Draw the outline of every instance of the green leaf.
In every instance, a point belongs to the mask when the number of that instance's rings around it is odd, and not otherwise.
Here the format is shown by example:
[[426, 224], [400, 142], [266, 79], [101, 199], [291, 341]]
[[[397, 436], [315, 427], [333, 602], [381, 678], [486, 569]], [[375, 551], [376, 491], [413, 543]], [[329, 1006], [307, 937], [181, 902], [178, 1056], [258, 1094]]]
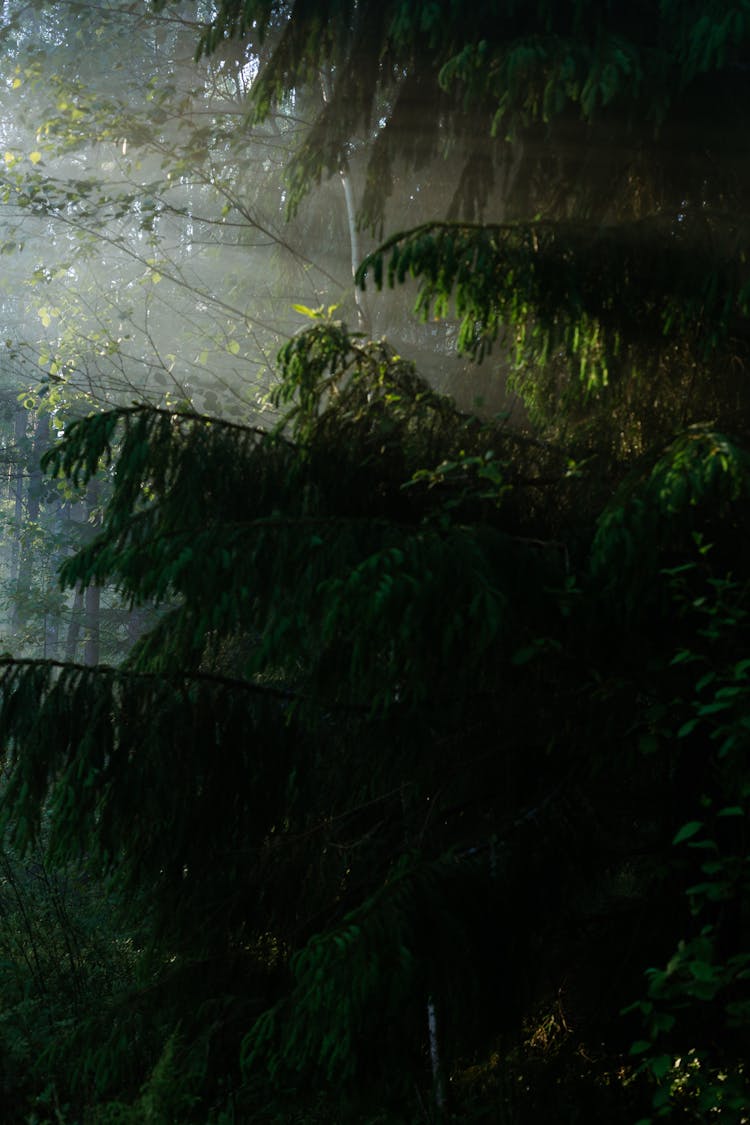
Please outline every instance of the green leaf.
[[681, 827], [675, 835], [672, 842], [675, 846], [693, 837], [703, 826], [703, 822], [699, 821], [690, 821]]
[[649, 1060], [648, 1066], [652, 1074], [659, 1080], [665, 1077], [672, 1067], [673, 1063], [672, 1056], [668, 1054], [662, 1054]]

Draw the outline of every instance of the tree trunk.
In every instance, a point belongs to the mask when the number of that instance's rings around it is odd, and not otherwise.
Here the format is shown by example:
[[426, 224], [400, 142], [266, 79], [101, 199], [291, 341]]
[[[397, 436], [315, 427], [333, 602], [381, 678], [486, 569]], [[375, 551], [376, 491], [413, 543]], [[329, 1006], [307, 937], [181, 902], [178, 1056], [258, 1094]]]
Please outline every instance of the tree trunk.
[[100, 646], [100, 587], [92, 585], [86, 588], [84, 597], [85, 605], [84, 621], [85, 625], [85, 638], [83, 662], [87, 665], [95, 665], [99, 662]]
[[[14, 420], [14, 451], [15, 461], [14, 470], [10, 484], [12, 498], [14, 502], [14, 533], [12, 545], [9, 576], [11, 583], [15, 583], [18, 577], [21, 535], [21, 531], [23, 520], [23, 486], [25, 471], [25, 458], [22, 453], [26, 435], [27, 411], [22, 409], [16, 412]], [[16, 613], [14, 608], [13, 617], [15, 622]]]
[[[368, 311], [366, 307], [364, 291], [354, 284], [354, 278], [361, 259], [361, 250], [352, 182], [348, 163], [346, 160], [338, 171], [343, 190], [347, 217], [347, 223], [350, 245], [350, 256], [354, 298], [357, 310], [358, 322], [358, 329], [370, 335], [370, 320]], [[321, 86], [324, 102], [329, 103], [331, 96], [331, 82], [330, 73], [321, 70], [320, 75]]]
[[76, 658], [84, 605], [84, 595], [82, 589], [76, 587], [66, 639], [64, 658], [66, 662], [75, 662]]
[[[83, 662], [88, 665], [94, 665], [99, 662], [100, 650], [100, 587], [92, 584], [86, 587], [84, 594], [84, 623], [85, 637]], [[98, 509], [100, 494], [100, 483], [96, 478], [92, 478], [89, 483], [87, 497], [87, 506], [89, 515], [88, 524], [89, 533], [93, 536], [100, 521], [100, 516]]]
[[[20, 468], [16, 498], [17, 552], [15, 562], [16, 592], [12, 620], [12, 627], [14, 631], [22, 626], [22, 607], [30, 603], [35, 555], [34, 535], [24, 536], [24, 532], [31, 533], [34, 524], [38, 522], [40, 513], [43, 482], [43, 476], [40, 465], [41, 458], [49, 443], [49, 417], [46, 413], [37, 417], [28, 468], [25, 521], [23, 509], [23, 467]], [[23, 427], [25, 431], [25, 411]]]

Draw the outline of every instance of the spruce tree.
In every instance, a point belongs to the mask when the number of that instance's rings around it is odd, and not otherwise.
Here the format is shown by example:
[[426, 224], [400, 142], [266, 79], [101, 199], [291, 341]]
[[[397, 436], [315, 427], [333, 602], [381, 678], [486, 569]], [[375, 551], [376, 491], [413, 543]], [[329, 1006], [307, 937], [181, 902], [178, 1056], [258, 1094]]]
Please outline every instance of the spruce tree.
[[454, 1110], [548, 1120], [631, 1120], [640, 1113], [742, 1122], [748, 1018], [747, 889], [748, 509], [746, 185], [740, 171], [747, 143], [736, 102], [747, 89], [747, 4], [478, 4], [471, 21], [454, 4], [352, 3], [277, 5], [229, 0], [199, 43], [207, 53], [234, 34], [265, 54], [251, 97], [255, 115], [329, 71], [332, 93], [289, 171], [292, 207], [311, 181], [344, 168], [353, 132], [372, 133], [363, 223], [380, 226], [388, 170], [432, 160], [447, 146], [461, 146], [465, 163], [451, 213], [391, 236], [359, 266], [361, 285], [419, 281], [418, 313], [459, 318], [458, 345], [473, 355], [503, 354], [535, 424], [526, 433], [461, 413], [383, 342], [368, 341], [323, 311], [279, 353], [278, 424], [265, 432], [189, 412], [125, 407], [75, 421], [45, 460], [46, 471], [83, 489], [101, 466], [114, 466], [114, 485], [98, 536], [62, 568], [66, 586], [111, 583], [134, 604], [162, 604], [162, 617], [118, 669], [4, 660], [0, 724], [9, 760], [4, 805], [8, 833], [21, 850], [46, 829], [55, 861], [79, 857], [113, 880], [155, 954], [174, 1025], [240, 1061], [242, 1120], [265, 1120], [291, 1097], [338, 1096], [338, 1120], [387, 1106], [408, 1121], [432, 1098], [444, 1113], [444, 1078], [453, 1078]]

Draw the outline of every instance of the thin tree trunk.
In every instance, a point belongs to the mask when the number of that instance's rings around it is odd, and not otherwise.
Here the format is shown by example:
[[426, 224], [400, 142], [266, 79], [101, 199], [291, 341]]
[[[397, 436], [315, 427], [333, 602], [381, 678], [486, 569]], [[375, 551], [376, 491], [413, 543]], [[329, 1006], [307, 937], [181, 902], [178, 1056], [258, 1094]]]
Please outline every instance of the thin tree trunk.
[[[13, 477], [11, 483], [12, 497], [14, 501], [14, 534], [13, 538], [10, 565], [10, 583], [16, 582], [18, 575], [20, 552], [21, 531], [23, 520], [23, 488], [25, 464], [25, 458], [22, 458], [22, 450], [26, 434], [27, 414], [26, 410], [20, 410], [15, 413], [14, 426], [14, 449], [15, 463]], [[16, 614], [14, 609], [13, 616], [15, 622]]]
[[85, 638], [83, 662], [87, 665], [95, 665], [99, 663], [100, 645], [100, 586], [91, 585], [86, 588], [84, 597], [85, 603]]
[[[83, 662], [87, 665], [95, 665], [99, 662], [100, 650], [100, 597], [101, 591], [99, 586], [92, 584], [86, 587], [84, 594], [84, 616], [85, 638]], [[87, 502], [89, 513], [89, 526], [93, 535], [100, 520], [97, 510], [100, 494], [100, 487], [98, 479], [92, 478], [88, 486]]]
[[72, 609], [66, 637], [65, 651], [64, 658], [66, 662], [75, 663], [77, 652], [84, 606], [84, 596], [82, 588], [76, 587]]
[[57, 659], [58, 653], [59, 629], [59, 616], [56, 614], [50, 617], [45, 616], [44, 629], [44, 648], [43, 657], [46, 659]]
[[[353, 283], [361, 258], [361, 251], [352, 184], [347, 164], [339, 172], [345, 198], [351, 253], [351, 268]], [[357, 309], [359, 330], [369, 334], [370, 328], [369, 314], [366, 307], [364, 292], [354, 283], [354, 297]]]
[[433, 1084], [433, 1092], [436, 1120], [439, 1122], [443, 1120], [445, 1101], [443, 1079], [439, 1047], [436, 1010], [434, 1000], [430, 997], [427, 1004], [427, 1013], [429, 1044]]
[[[18, 530], [18, 551], [15, 564], [16, 578], [16, 598], [13, 611], [12, 626], [15, 631], [23, 624], [21, 616], [22, 607], [29, 604], [31, 593], [35, 556], [34, 536], [24, 542], [21, 530], [23, 519], [23, 482], [20, 478], [16, 501], [16, 519]], [[37, 417], [28, 470], [28, 485], [26, 497], [26, 507], [25, 528], [30, 531], [33, 525], [38, 522], [41, 506], [43, 476], [40, 465], [41, 458], [49, 443], [49, 416], [45, 413]], [[22, 470], [19, 476], [23, 476]]]
[[[339, 175], [344, 195], [350, 246], [350, 259], [354, 298], [357, 310], [359, 330], [369, 334], [370, 330], [370, 319], [366, 305], [364, 292], [354, 283], [354, 278], [361, 259], [361, 250], [354, 195], [348, 163], [346, 159], [339, 169]], [[321, 86], [324, 102], [328, 103], [331, 96], [331, 82], [329, 73], [321, 71], [320, 76]]]

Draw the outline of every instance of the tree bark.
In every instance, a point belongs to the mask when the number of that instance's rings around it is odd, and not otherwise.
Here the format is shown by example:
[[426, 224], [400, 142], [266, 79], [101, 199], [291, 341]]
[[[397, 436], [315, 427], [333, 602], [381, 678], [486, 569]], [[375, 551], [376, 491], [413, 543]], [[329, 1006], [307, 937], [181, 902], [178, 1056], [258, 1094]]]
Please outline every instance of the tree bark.
[[[15, 583], [18, 577], [20, 553], [21, 531], [23, 520], [23, 486], [25, 471], [25, 459], [22, 455], [23, 446], [25, 441], [27, 420], [27, 410], [21, 409], [16, 412], [14, 420], [14, 446], [15, 466], [10, 483], [11, 495], [14, 502], [14, 533], [12, 545], [10, 564], [10, 583]], [[16, 612], [14, 608], [13, 619], [15, 624]]]
[[[339, 169], [339, 175], [344, 195], [350, 246], [350, 256], [353, 291], [358, 319], [358, 329], [370, 335], [370, 317], [366, 306], [364, 292], [354, 282], [354, 278], [361, 259], [361, 249], [352, 182], [348, 164], [346, 160]], [[331, 75], [322, 70], [320, 76], [321, 86], [324, 102], [329, 103], [331, 96]]]
[[83, 661], [86, 665], [95, 665], [99, 662], [100, 648], [100, 586], [91, 585], [86, 588], [84, 597], [85, 607], [84, 619], [85, 629], [85, 639]]
[[[101, 591], [98, 585], [91, 584], [84, 590], [84, 624], [85, 636], [83, 662], [88, 665], [94, 665], [99, 662], [100, 650], [100, 599]], [[96, 478], [92, 478], [89, 483], [87, 497], [87, 505], [89, 516], [89, 533], [93, 535], [100, 520], [98, 509], [100, 494], [100, 484]]]
[[82, 589], [76, 587], [66, 638], [64, 660], [70, 663], [75, 662], [76, 658], [84, 606], [84, 595]]
[[[16, 590], [12, 619], [12, 627], [14, 631], [22, 626], [22, 607], [31, 596], [35, 548], [33, 542], [24, 541], [23, 530], [29, 530], [38, 521], [41, 507], [43, 476], [40, 465], [41, 458], [49, 443], [49, 416], [45, 413], [37, 417], [28, 468], [28, 485], [26, 493], [26, 510], [24, 519], [23, 488], [24, 465], [19, 465], [15, 510], [17, 532], [16, 545], [16, 555], [14, 563]], [[24, 412], [23, 430], [26, 425]]]

